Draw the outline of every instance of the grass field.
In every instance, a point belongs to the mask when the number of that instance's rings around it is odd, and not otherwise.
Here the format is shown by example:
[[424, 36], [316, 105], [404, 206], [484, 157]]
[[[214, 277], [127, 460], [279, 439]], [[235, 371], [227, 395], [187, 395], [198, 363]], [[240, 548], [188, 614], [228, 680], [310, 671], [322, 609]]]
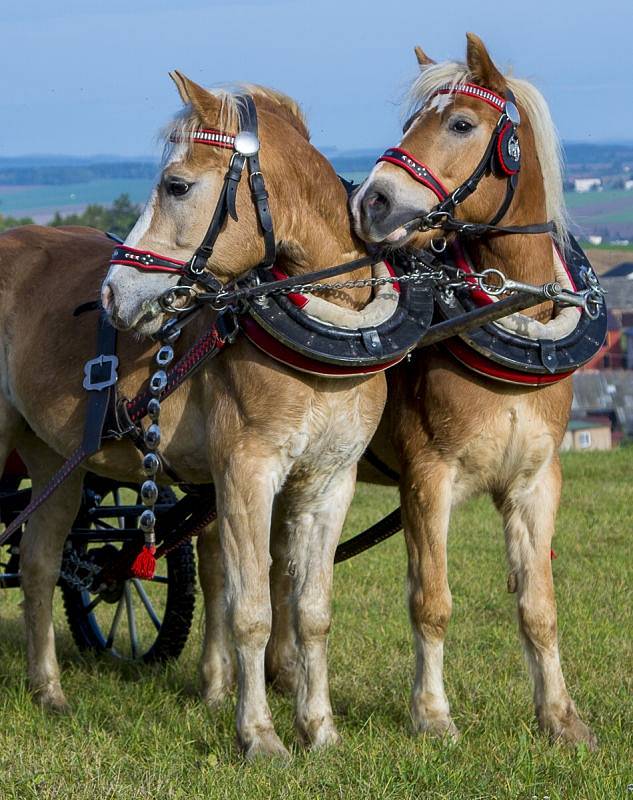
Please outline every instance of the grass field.
[[[290, 764], [243, 763], [234, 743], [233, 700], [220, 713], [210, 714], [196, 698], [196, 659], [201, 635], [200, 604], [189, 643], [180, 661], [166, 668], [148, 668], [79, 656], [64, 625], [59, 598], [57, 608], [58, 647], [66, 692], [74, 714], [55, 719], [34, 707], [26, 690], [24, 643], [17, 591], [6, 591], [0, 599], [2, 742], [2, 800], [105, 798], [183, 798], [404, 798], [589, 800], [633, 797], [626, 785], [633, 784], [633, 571], [631, 567], [633, 447], [609, 453], [564, 455], [566, 481], [555, 547], [559, 558], [554, 561], [563, 665], [572, 696], [601, 741], [597, 754], [550, 745], [538, 732], [533, 719], [529, 683], [517, 639], [513, 596], [507, 594], [501, 525], [488, 500], [478, 498], [456, 513], [450, 539], [450, 573], [455, 608], [446, 648], [447, 689], [462, 737], [456, 745], [411, 736], [407, 709], [412, 670], [412, 654], [405, 602], [405, 555], [401, 536], [337, 567], [334, 620], [330, 652], [332, 698], [344, 745], [332, 751], [309, 754], [295, 747]], [[395, 491], [360, 485], [346, 531], [352, 534], [396, 505]], [[293, 742], [293, 711], [290, 699], [272, 695], [271, 706], [280, 735], [288, 746]]]

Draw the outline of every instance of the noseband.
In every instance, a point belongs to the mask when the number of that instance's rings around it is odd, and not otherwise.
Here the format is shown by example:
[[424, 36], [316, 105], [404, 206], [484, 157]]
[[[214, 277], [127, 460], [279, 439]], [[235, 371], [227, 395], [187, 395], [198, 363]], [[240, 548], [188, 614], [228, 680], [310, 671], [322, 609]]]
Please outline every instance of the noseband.
[[[506, 213], [514, 196], [521, 164], [521, 152], [517, 132], [520, 121], [520, 116], [513, 93], [508, 89], [506, 98], [482, 87], [469, 83], [445, 84], [429, 97], [429, 101], [439, 95], [459, 94], [478, 99], [486, 103], [500, 113], [482, 158], [470, 176], [450, 193], [428, 166], [400, 147], [389, 148], [376, 162], [387, 162], [404, 169], [411, 177], [431, 190], [439, 200], [438, 204], [420, 219], [420, 229], [440, 228], [446, 231], [456, 231], [469, 235], [480, 235], [486, 232], [511, 233], [548, 233], [554, 231], [552, 222], [527, 226], [499, 227], [498, 223]], [[483, 177], [488, 174], [495, 174], [507, 180], [506, 193], [500, 208], [489, 223], [469, 223], [456, 220], [453, 215], [455, 208], [474, 193]], [[405, 133], [412, 122], [413, 118], [405, 125]]]
[[[217, 293], [223, 290], [223, 283], [206, 268], [217, 240], [228, 216], [237, 222], [236, 201], [237, 190], [246, 164], [248, 170], [251, 193], [265, 245], [265, 256], [260, 266], [269, 266], [274, 263], [276, 255], [276, 244], [267, 193], [258, 155], [259, 147], [257, 112], [252, 96], [246, 94], [236, 97], [240, 130], [235, 135], [214, 129], [197, 129], [188, 134], [187, 141], [233, 151], [218, 200], [205, 236], [189, 261], [175, 259], [147, 250], [141, 250], [121, 244], [115, 248], [110, 264], [128, 266], [145, 271], [170, 273], [181, 275], [178, 286], [190, 288], [200, 283], [206, 290]], [[172, 141], [183, 141], [179, 136], [172, 137]]]

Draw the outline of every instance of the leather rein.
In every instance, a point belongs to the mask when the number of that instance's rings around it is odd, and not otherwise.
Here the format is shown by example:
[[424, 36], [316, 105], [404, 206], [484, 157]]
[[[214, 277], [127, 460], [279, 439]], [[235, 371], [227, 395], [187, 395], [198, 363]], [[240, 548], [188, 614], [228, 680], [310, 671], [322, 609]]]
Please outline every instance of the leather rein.
[[[459, 94], [481, 100], [499, 112], [499, 116], [483, 155], [471, 175], [450, 193], [428, 166], [399, 146], [389, 148], [378, 158], [376, 163], [387, 162], [404, 169], [411, 177], [431, 190], [439, 201], [427, 214], [413, 218], [409, 223], [418, 222], [418, 230], [439, 229], [472, 237], [482, 236], [488, 233], [503, 234], [534, 234], [551, 233], [555, 230], [553, 221], [523, 226], [498, 226], [500, 221], [509, 209], [515, 193], [521, 164], [521, 151], [517, 133], [520, 117], [513, 93], [508, 89], [506, 98], [482, 87], [469, 83], [443, 85], [428, 98], [428, 103], [437, 96]], [[474, 193], [482, 179], [489, 174], [496, 174], [506, 178], [506, 192], [502, 205], [489, 223], [478, 223], [459, 220], [454, 217], [454, 209]], [[424, 107], [416, 112], [405, 124], [404, 133], [411, 125]]]

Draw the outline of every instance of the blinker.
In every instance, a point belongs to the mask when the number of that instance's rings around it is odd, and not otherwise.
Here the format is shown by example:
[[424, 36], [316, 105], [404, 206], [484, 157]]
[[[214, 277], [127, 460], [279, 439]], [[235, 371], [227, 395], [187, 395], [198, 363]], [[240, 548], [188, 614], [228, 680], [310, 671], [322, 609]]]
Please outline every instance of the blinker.
[[243, 156], [250, 157], [254, 155], [259, 151], [260, 145], [258, 137], [252, 131], [241, 131], [235, 136], [234, 147], [235, 151]]
[[508, 118], [513, 124], [518, 125], [520, 124], [520, 114], [515, 104], [508, 100], [505, 104], [505, 113]]

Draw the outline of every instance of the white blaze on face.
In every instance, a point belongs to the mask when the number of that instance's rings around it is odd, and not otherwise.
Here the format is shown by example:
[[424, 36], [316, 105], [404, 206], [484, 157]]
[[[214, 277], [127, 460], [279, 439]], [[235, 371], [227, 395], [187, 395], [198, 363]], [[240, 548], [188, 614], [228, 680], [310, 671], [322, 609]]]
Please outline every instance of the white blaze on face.
[[[147, 314], [148, 305], [177, 282], [178, 276], [167, 273], [143, 271], [127, 265], [111, 265], [102, 288], [102, 305], [108, 312], [116, 325], [121, 328], [131, 328]], [[125, 241], [126, 246], [143, 248], [142, 243], [150, 228], [157, 206], [157, 189], [154, 188], [139, 218]], [[142, 322], [137, 328], [141, 333], [149, 334], [155, 332], [160, 325], [162, 315]]]

